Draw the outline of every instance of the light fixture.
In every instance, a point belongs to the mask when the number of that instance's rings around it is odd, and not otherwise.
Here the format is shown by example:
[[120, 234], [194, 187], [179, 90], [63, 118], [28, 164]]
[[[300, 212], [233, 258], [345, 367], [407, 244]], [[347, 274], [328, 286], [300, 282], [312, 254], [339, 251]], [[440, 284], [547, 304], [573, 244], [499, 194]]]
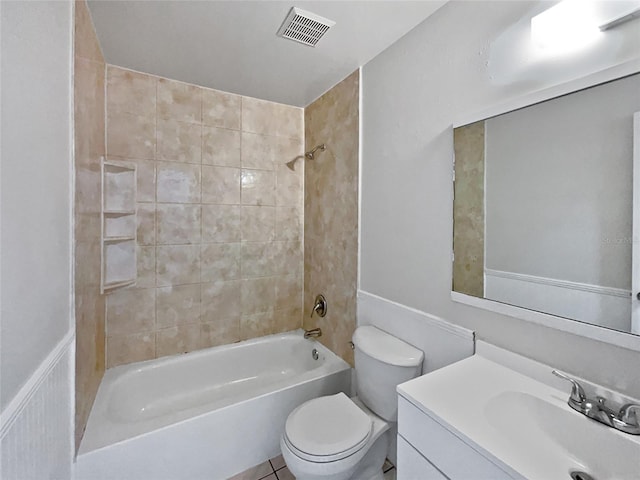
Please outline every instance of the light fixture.
[[561, 55], [579, 50], [592, 44], [604, 35], [604, 31], [640, 16], [640, 0], [611, 0], [607, 1], [587, 0], [564, 0], [531, 19], [531, 37], [534, 45], [548, 53]]

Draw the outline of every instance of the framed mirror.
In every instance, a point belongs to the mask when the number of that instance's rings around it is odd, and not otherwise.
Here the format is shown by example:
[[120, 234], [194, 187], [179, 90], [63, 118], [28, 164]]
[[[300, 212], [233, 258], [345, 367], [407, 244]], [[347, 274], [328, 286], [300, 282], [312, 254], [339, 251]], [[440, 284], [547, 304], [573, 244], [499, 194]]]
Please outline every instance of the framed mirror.
[[[640, 267], [640, 238], [634, 238], [633, 225], [640, 226], [640, 205], [634, 206], [634, 137], [639, 135], [640, 113], [634, 126], [634, 114], [640, 111], [640, 74], [633, 74], [503, 113], [454, 127], [454, 193], [453, 298], [471, 297], [544, 314], [551, 327], [555, 317], [560, 323], [570, 320], [619, 332], [640, 335], [640, 302], [632, 289], [640, 287], [640, 268], [632, 269], [634, 261]], [[636, 138], [636, 149], [640, 149], [640, 139]], [[636, 152], [636, 161], [640, 163], [640, 153]]]

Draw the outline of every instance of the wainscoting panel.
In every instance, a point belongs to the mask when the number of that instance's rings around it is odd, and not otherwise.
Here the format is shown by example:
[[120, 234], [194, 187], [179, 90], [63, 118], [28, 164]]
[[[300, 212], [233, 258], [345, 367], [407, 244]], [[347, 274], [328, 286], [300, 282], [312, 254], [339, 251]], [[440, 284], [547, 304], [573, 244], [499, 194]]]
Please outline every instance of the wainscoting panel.
[[591, 324], [628, 332], [631, 326], [631, 303], [629, 290], [619, 289], [542, 277], [489, 269], [485, 269], [485, 298], [541, 312], [586, 322]]
[[66, 480], [72, 478], [73, 455], [73, 362], [74, 334], [71, 330], [45, 360], [31, 378], [2, 413], [0, 420], [0, 478], [11, 480], [38, 480], [45, 479]]

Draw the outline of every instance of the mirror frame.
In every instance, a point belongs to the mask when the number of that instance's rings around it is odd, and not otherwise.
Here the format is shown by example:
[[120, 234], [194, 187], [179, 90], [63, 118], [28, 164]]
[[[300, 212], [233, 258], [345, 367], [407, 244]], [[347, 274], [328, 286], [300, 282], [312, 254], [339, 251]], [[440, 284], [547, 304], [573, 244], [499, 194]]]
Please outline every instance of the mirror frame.
[[[577, 335], [631, 350], [640, 352], [640, 335], [633, 334], [606, 328], [579, 321], [557, 316], [483, 298], [476, 297], [451, 290], [451, 297], [452, 301], [483, 309], [554, 329]], [[640, 73], [640, 58], [638, 58], [591, 74], [571, 81], [525, 95], [460, 118], [452, 124], [452, 138], [453, 129], [513, 111], [594, 86], [616, 80], [631, 75]], [[451, 221], [451, 228], [453, 234], [453, 215]], [[451, 251], [453, 259], [453, 241]], [[455, 154], [451, 160], [455, 162]], [[453, 286], [453, 277], [451, 280], [451, 286]], [[450, 274], [453, 276], [453, 267]]]

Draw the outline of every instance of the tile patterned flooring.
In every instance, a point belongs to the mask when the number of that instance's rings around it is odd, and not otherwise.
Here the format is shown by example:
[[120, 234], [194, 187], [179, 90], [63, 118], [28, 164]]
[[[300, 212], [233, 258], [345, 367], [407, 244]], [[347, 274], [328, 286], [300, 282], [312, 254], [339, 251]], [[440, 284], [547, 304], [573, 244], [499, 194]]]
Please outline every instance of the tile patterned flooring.
[[[295, 478], [288, 469], [283, 459], [282, 454], [272, 459], [249, 469], [229, 479], [230, 480], [295, 480]], [[396, 480], [396, 468], [387, 460], [383, 466], [384, 476], [384, 480]]]

